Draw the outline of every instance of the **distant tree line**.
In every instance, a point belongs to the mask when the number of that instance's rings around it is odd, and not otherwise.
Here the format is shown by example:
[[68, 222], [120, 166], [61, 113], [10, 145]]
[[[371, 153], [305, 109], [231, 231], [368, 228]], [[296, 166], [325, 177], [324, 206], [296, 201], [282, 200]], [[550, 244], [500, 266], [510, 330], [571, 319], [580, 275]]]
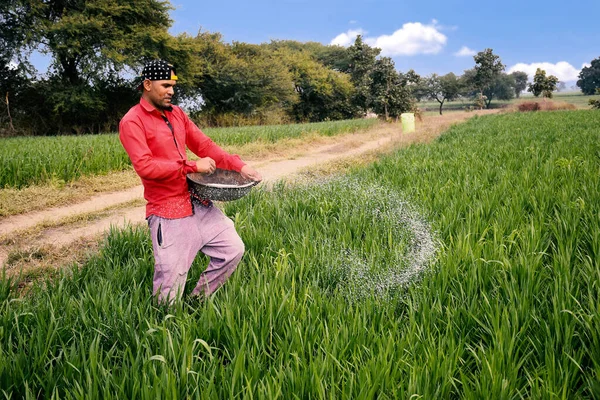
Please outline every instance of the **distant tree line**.
[[515, 97], [519, 98], [521, 92], [527, 88], [528, 75], [524, 72], [518, 71], [508, 74], [504, 73], [505, 68], [498, 55], [494, 54], [492, 49], [485, 49], [474, 56], [475, 66], [471, 69], [465, 70], [462, 76], [456, 76], [453, 72], [442, 76], [432, 74], [420, 79], [414, 91], [417, 98], [433, 100], [439, 102], [439, 113], [443, 114], [443, 107], [446, 101], [452, 101], [460, 98], [473, 100], [469, 108], [490, 108], [493, 100], [509, 100]]
[[597, 93], [600, 88], [600, 57], [592, 60], [590, 65], [583, 68], [579, 74], [579, 79], [576, 84], [581, 90], [584, 94], [589, 95], [593, 95]]
[[[96, 133], [116, 130], [121, 117], [140, 97], [135, 89], [137, 77], [145, 61], [158, 58], [167, 60], [176, 66], [178, 74], [177, 99], [202, 126], [217, 126], [334, 120], [360, 117], [372, 112], [385, 119], [395, 119], [403, 112], [416, 109], [416, 99], [431, 98], [440, 101], [440, 113], [444, 102], [467, 96], [478, 99], [480, 106], [489, 107], [492, 99], [503, 99], [519, 95], [527, 81], [525, 73], [503, 74], [504, 66], [490, 48], [475, 56], [476, 66], [459, 77], [453, 75], [421, 77], [412, 70], [405, 73], [397, 72], [392, 58], [380, 56], [380, 49], [369, 47], [359, 35], [353, 45], [347, 48], [316, 43], [278, 40], [262, 44], [224, 43], [221, 34], [201, 31], [195, 36], [184, 34], [173, 36], [168, 31], [173, 21], [169, 18], [170, 2], [161, 0], [0, 0], [0, 94], [4, 104], [0, 108], [0, 135], [30, 134], [39, 135]], [[43, 73], [37, 72], [29, 59], [34, 52], [42, 53], [52, 60], [49, 69]]]
[[[359, 37], [349, 48], [291, 41], [278, 41], [257, 45], [238, 42], [224, 43], [220, 34], [200, 31], [196, 36], [169, 34], [171, 5], [168, 1], [152, 0], [0, 0], [0, 93], [5, 103], [0, 112], [0, 133], [41, 135], [95, 133], [116, 130], [121, 117], [140, 97], [135, 89], [137, 76], [145, 61], [159, 57], [175, 64], [180, 79], [177, 86], [177, 101], [185, 106], [192, 116], [204, 124], [226, 125], [335, 120], [359, 117], [371, 110], [387, 119], [414, 108], [408, 76], [397, 72], [392, 59], [379, 56], [380, 50], [369, 46]], [[32, 52], [41, 52], [52, 61], [46, 73], [38, 73], [30, 61]]]

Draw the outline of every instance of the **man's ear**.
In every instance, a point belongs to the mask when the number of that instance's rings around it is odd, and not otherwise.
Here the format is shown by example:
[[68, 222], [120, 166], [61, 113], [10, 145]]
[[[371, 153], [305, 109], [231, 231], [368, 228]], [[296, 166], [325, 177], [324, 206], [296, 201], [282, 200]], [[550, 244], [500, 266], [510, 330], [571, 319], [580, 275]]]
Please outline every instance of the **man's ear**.
[[143, 83], [143, 87], [144, 91], [150, 91], [152, 87], [152, 81], [148, 79], [145, 79]]

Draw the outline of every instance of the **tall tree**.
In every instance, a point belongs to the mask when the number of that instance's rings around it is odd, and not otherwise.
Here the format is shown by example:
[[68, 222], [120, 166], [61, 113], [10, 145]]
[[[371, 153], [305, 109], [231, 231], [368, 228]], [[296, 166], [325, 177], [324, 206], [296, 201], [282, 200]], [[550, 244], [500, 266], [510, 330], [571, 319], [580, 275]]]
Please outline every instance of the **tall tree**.
[[54, 71], [66, 82], [76, 84], [82, 81], [100, 77], [115, 71], [122, 71], [126, 65], [134, 65], [145, 58], [152, 58], [162, 55], [168, 44], [170, 36], [167, 31], [172, 22], [168, 14], [172, 7], [167, 1], [153, 0], [50, 0], [42, 2], [35, 0], [22, 0], [31, 13], [32, 25], [27, 44], [31, 47], [52, 56]]
[[509, 100], [513, 98], [515, 94], [515, 82], [513, 76], [501, 72], [493, 76], [493, 78], [489, 84], [481, 90], [481, 89], [475, 86], [475, 82], [477, 71], [474, 69], [464, 70], [463, 75], [459, 78], [462, 83], [461, 95], [473, 98], [476, 107], [481, 108], [485, 107], [490, 109], [492, 100], [496, 99], [503, 100]]
[[576, 84], [580, 88], [583, 93], [587, 95], [592, 95], [596, 93], [596, 89], [600, 88], [600, 57], [591, 61], [591, 65], [582, 69], [579, 74], [579, 79]]
[[558, 82], [559, 81], [557, 77], [552, 75], [546, 76], [546, 71], [539, 68], [538, 67], [534, 76], [533, 83], [529, 84], [528, 91], [533, 93], [536, 98], [541, 94], [545, 98], [552, 98], [552, 92], [556, 90]]
[[26, 38], [27, 30], [30, 25], [27, 12], [17, 0], [0, 0], [0, 98], [2, 102], [0, 106], [0, 133], [15, 134], [13, 120], [19, 113], [23, 93], [28, 84], [27, 76], [32, 72], [32, 66], [24, 60], [20, 50]]
[[528, 77], [527, 73], [520, 71], [515, 71], [510, 74], [513, 78], [514, 80], [514, 86], [515, 94], [516, 98], [520, 98], [520, 93], [525, 90], [526, 90], [527, 86]]
[[494, 79], [491, 84], [482, 92], [485, 97], [485, 102], [486, 108], [490, 108], [491, 103], [493, 99], [502, 100], [508, 100], [512, 99], [515, 95], [515, 81], [512, 75], [510, 75], [503, 73], [499, 73]]
[[[131, 83], [120, 77], [138, 69], [145, 59], [168, 56], [170, 49], [178, 43], [167, 31], [171, 23], [168, 12], [172, 8], [168, 2], [157, 0], [45, 0], [6, 0], [8, 8], [0, 19], [0, 25], [6, 26], [6, 21], [14, 21], [16, 35], [24, 31], [16, 45], [17, 53], [23, 55], [33, 51], [41, 52], [51, 59], [50, 70], [43, 76], [32, 80], [27, 87], [27, 98], [38, 100], [33, 110], [28, 102], [23, 102], [23, 112], [34, 117], [23, 121], [34, 131], [45, 134], [89, 132], [96, 132], [101, 129], [115, 129], [119, 118], [135, 100], [135, 95]], [[127, 107], [115, 111], [115, 107]]]
[[480, 92], [480, 96], [485, 95], [484, 91], [489, 90], [494, 81], [505, 68], [501, 61], [499, 56], [494, 54], [492, 49], [488, 48], [478, 53], [473, 57], [476, 64], [474, 68], [475, 73], [472, 78], [472, 86]]
[[382, 50], [371, 47], [363, 41], [361, 35], [358, 35], [353, 45], [348, 48], [348, 52], [350, 56], [350, 63], [348, 71], [355, 88], [355, 95], [353, 103], [358, 107], [366, 114], [372, 102], [371, 93], [372, 75], [376, 59]]
[[411, 69], [405, 73], [399, 73], [401, 80], [409, 91], [411, 96], [414, 101], [420, 101], [427, 96], [426, 91], [423, 90], [423, 83], [424, 79], [412, 69]]
[[372, 74], [371, 97], [372, 101], [371, 105], [374, 112], [379, 115], [384, 115], [385, 119], [396, 118], [403, 112], [409, 111], [413, 107], [411, 95], [410, 91], [406, 84], [406, 82], [396, 70], [393, 60], [388, 57], [382, 57], [375, 62]]
[[449, 73], [443, 76], [438, 76], [437, 74], [433, 74], [423, 80], [422, 88], [426, 96], [431, 99], [436, 101], [440, 104], [439, 109], [440, 116], [444, 112], [442, 111], [445, 101], [451, 101], [456, 99], [460, 94], [462, 85], [458, 77], [454, 73]]

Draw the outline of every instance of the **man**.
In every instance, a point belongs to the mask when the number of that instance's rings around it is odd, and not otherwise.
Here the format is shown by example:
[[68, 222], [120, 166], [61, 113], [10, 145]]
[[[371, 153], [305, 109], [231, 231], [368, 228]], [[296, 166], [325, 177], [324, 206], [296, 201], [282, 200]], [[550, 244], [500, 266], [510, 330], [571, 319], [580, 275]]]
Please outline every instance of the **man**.
[[[218, 146], [196, 126], [180, 108], [171, 104], [177, 77], [174, 67], [161, 59], [144, 65], [141, 85], [142, 95], [139, 103], [130, 109], [120, 122], [119, 130], [121, 142], [128, 154], [144, 186], [144, 196], [147, 201], [146, 216], [151, 232], [155, 262], [153, 293], [159, 300], [171, 303], [182, 295], [188, 271], [199, 250], [210, 257], [209, 265], [202, 275], [191, 295], [208, 296], [226, 281], [241, 260], [245, 246], [234, 228], [233, 222], [207, 199], [191, 199], [186, 180], [186, 173], [197, 172], [209, 174], [220, 168], [238, 171], [246, 178], [258, 181], [262, 179], [261, 175], [237, 156], [229, 154]], [[199, 161], [189, 161], [186, 156], [186, 146], [199, 157]]]

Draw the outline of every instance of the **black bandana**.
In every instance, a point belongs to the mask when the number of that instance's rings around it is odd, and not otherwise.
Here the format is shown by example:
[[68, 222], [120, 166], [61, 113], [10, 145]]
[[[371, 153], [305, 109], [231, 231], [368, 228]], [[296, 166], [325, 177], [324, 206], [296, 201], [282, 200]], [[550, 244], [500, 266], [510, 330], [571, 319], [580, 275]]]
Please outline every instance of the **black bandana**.
[[148, 79], [151, 80], [178, 80], [174, 66], [162, 60], [156, 60], [146, 63], [141, 76], [142, 80]]

